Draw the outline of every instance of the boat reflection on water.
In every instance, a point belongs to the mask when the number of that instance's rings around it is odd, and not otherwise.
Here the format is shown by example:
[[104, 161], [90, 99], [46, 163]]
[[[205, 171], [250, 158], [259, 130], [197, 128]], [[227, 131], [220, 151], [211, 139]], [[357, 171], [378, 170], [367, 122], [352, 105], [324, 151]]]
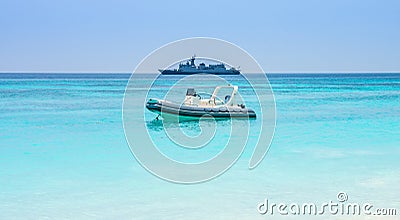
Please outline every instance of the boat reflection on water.
[[162, 120], [156, 118], [152, 120], [147, 122], [146, 124], [149, 129], [156, 131], [161, 131], [165, 128], [179, 128], [187, 130], [192, 130], [196, 131], [197, 130], [201, 131], [200, 124], [200, 121], [202, 121], [201, 123], [205, 123], [205, 125], [210, 124], [208, 125], [214, 124], [217, 120], [219, 125], [229, 125], [230, 123], [229, 124], [230, 119], [228, 118], [216, 118], [216, 119], [208, 117], [208, 118], [189, 117], [181, 116], [172, 116], [172, 114], [169, 118], [164, 116]]
[[231, 120], [239, 121], [245, 123], [246, 123], [258, 120], [255, 118], [223, 118], [203, 117], [199, 118], [197, 117], [193, 117], [179, 116], [171, 115], [168, 117], [164, 116], [162, 120], [155, 118], [152, 120], [146, 122], [147, 128], [156, 131], [161, 131], [165, 128], [180, 128], [185, 130], [189, 130], [201, 132], [200, 122], [204, 126], [210, 127], [215, 125], [223, 127], [231, 126]]

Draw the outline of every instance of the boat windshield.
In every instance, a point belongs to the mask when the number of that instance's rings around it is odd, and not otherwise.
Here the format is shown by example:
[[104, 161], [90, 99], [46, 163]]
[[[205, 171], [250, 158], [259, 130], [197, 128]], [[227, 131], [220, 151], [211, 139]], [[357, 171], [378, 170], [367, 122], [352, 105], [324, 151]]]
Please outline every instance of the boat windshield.
[[228, 103], [233, 97], [232, 98], [234, 91], [234, 87], [227, 86], [227, 87], [222, 86], [217, 90], [216, 88], [216, 91], [215, 98], [223, 103]]

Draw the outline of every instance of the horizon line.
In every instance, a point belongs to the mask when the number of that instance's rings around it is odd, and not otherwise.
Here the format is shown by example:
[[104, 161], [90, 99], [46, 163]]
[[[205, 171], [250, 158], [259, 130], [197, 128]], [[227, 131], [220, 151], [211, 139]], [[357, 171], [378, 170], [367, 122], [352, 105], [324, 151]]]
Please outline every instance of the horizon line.
[[[318, 71], [320, 72], [312, 71], [276, 71], [272, 72], [265, 72], [265, 74], [378, 74], [376, 73], [385, 74], [399, 74], [400, 72], [400, 71]], [[98, 71], [100, 72], [92, 71], [0, 71], [0, 74], [131, 74], [134, 72], [117, 72], [119, 71], [111, 72], [106, 72]], [[136, 73], [139, 74], [153, 74], [151, 73]]]

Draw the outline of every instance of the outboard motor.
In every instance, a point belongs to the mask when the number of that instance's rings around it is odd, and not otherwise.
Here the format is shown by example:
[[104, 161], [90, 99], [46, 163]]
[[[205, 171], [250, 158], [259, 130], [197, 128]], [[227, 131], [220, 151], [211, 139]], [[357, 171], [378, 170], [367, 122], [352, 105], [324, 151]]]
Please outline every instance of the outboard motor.
[[196, 92], [194, 88], [188, 88], [186, 94], [186, 96], [196, 96]]
[[186, 96], [184, 102], [185, 105], [191, 105], [195, 104], [196, 100], [198, 103], [198, 100], [196, 99], [197, 95], [195, 89], [193, 88], [188, 88], [186, 94]]

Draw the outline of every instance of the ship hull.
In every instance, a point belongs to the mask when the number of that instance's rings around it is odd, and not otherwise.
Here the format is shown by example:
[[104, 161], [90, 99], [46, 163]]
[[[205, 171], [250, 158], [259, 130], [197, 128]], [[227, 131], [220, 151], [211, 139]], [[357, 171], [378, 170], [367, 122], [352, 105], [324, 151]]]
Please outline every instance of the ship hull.
[[201, 74], [205, 74], [222, 75], [238, 75], [241, 73], [238, 71], [186, 71], [168, 70], [160, 70], [160, 73], [163, 75], [188, 75]]

